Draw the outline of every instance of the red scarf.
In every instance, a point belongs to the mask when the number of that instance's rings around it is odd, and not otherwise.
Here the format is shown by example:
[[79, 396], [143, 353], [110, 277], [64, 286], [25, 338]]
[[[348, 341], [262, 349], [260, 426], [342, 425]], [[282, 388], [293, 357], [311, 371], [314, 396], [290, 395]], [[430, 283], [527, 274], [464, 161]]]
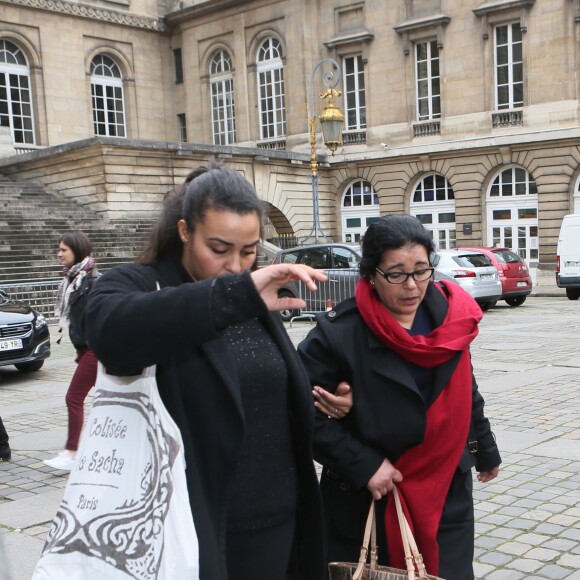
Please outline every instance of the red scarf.
[[[443, 282], [450, 305], [443, 323], [426, 336], [412, 336], [395, 319], [383, 305], [366, 278], [362, 278], [357, 285], [355, 296], [358, 308], [366, 324], [381, 341], [405, 360], [426, 368], [435, 367], [449, 360], [458, 352], [462, 353], [457, 366], [448, 383], [428, 409], [425, 434], [423, 442], [405, 452], [393, 465], [403, 474], [403, 481], [397, 485], [402, 502], [429, 574], [438, 575], [439, 561], [437, 533], [448, 489], [466, 443], [471, 419], [472, 397], [472, 372], [468, 346], [478, 334], [478, 324], [482, 317], [481, 309], [459, 285]], [[385, 515], [385, 523], [390, 565], [399, 568], [406, 569], [403, 550], [394, 503], [390, 498]], [[438, 290], [445, 294], [436, 284]]]

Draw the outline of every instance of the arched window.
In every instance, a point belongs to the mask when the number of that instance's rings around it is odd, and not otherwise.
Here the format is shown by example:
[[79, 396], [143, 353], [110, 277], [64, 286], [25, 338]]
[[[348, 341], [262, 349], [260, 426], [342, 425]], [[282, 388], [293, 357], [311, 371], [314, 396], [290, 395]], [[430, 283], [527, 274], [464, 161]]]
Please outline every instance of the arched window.
[[580, 174], [576, 180], [576, 184], [574, 192], [573, 203], [573, 210], [572, 208], [573, 213], [580, 213]]
[[0, 40], [0, 126], [9, 127], [14, 144], [35, 144], [33, 111], [29, 68], [25, 53], [15, 44], [6, 40]]
[[126, 131], [124, 105], [123, 82], [121, 72], [117, 64], [109, 57], [105, 55], [98, 55], [93, 60], [90, 67], [94, 133], [99, 136], [105, 136], [126, 137]]
[[234, 99], [234, 84], [232, 72], [232, 62], [229, 54], [223, 50], [217, 50], [211, 61], [209, 70], [210, 78], [211, 102], [213, 133], [213, 140], [214, 144], [223, 145], [229, 145], [235, 143], [236, 139]]
[[538, 199], [536, 183], [528, 171], [520, 167], [513, 166], [500, 170], [492, 180], [487, 193], [487, 199], [488, 245], [492, 246], [509, 248], [519, 254], [521, 258], [525, 260], [530, 270], [533, 279], [539, 259], [538, 234]]
[[439, 249], [447, 249], [456, 247], [456, 232], [455, 201], [454, 192], [447, 179], [439, 174], [433, 173], [426, 176], [418, 182], [414, 189], [410, 204], [410, 213], [419, 219], [432, 234], [433, 239]]
[[286, 134], [284, 84], [284, 72], [282, 60], [282, 54], [280, 42], [274, 38], [267, 38], [258, 49], [257, 61], [260, 134], [262, 140], [270, 140], [283, 138]]
[[345, 189], [342, 200], [341, 209], [342, 231], [342, 241], [349, 243], [359, 243], [369, 225], [380, 217], [379, 202], [378, 195], [375, 193], [371, 183], [365, 180], [357, 180], [352, 183]]

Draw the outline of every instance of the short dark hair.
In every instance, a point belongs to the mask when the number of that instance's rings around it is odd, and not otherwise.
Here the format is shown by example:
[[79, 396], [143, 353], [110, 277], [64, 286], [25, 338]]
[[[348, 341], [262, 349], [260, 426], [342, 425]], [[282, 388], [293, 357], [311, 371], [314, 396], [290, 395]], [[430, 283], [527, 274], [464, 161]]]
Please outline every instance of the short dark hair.
[[385, 250], [401, 248], [409, 244], [417, 244], [424, 247], [429, 257], [436, 250], [429, 232], [416, 217], [401, 214], [381, 217], [370, 225], [364, 235], [362, 245], [362, 258], [359, 265], [361, 276], [368, 276], [374, 273], [380, 262]]
[[62, 234], [58, 243], [63, 243], [71, 249], [75, 258], [75, 264], [83, 261], [84, 259], [92, 254], [92, 244], [87, 236], [83, 231], [74, 230]]
[[151, 232], [148, 243], [140, 257], [140, 263], [151, 264], [171, 255], [181, 257], [183, 245], [178, 233], [177, 224], [181, 219], [185, 221], [189, 232], [193, 232], [196, 225], [204, 220], [206, 213], [209, 209], [232, 212], [242, 215], [256, 213], [261, 222], [263, 207], [252, 184], [239, 173], [220, 164], [213, 162], [206, 166], [199, 167], [188, 174], [182, 186], [176, 190], [168, 193], [164, 199], [162, 214]]

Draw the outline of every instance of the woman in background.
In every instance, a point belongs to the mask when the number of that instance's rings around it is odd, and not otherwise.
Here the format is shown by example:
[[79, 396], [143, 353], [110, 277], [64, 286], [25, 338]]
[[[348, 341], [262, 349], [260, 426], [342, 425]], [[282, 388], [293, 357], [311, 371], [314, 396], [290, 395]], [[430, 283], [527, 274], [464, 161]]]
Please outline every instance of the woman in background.
[[[77, 367], [74, 373], [66, 395], [66, 402], [68, 413], [68, 435], [64, 450], [60, 451], [56, 457], [43, 461], [47, 466], [64, 471], [70, 471], [74, 464], [84, 420], [84, 402], [89, 392], [96, 382], [97, 366], [97, 359], [87, 346], [86, 330], [84, 320], [84, 315], [90, 290], [99, 274], [92, 256], [92, 245], [88, 237], [82, 231], [70, 231], [61, 237], [58, 248], [58, 256], [63, 268], [63, 280], [58, 291], [55, 312], [59, 319], [59, 333], [68, 329], [68, 334], [76, 352]], [[60, 343], [61, 337], [56, 343]]]

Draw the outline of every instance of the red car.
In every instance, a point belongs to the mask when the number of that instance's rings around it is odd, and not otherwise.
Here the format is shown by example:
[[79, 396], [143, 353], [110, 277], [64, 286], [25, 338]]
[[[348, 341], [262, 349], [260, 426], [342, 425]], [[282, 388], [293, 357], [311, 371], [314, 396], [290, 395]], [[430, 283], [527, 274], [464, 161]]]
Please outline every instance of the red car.
[[530, 293], [532, 289], [532, 280], [527, 266], [522, 258], [513, 251], [507, 248], [485, 247], [469, 247], [465, 246], [460, 249], [479, 251], [489, 257], [493, 264], [497, 269], [502, 285], [502, 294], [500, 298], [506, 301], [509, 306], [518, 306], [523, 304]]

